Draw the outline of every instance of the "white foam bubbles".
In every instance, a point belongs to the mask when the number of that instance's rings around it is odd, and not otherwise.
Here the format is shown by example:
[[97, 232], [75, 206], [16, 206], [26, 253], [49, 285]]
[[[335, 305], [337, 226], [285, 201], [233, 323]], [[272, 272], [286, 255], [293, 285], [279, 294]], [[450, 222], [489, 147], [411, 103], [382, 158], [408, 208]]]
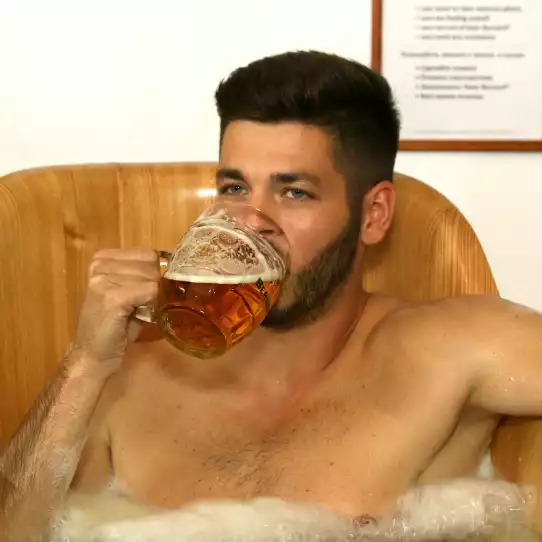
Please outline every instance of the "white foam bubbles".
[[255, 284], [260, 280], [264, 282], [271, 282], [276, 281], [280, 278], [277, 273], [269, 270], [259, 274], [235, 275], [230, 275], [210, 274], [203, 271], [199, 274], [195, 268], [187, 268], [181, 272], [166, 271], [163, 277], [175, 281], [181, 281], [193, 283], [226, 284]]
[[[266, 240], [262, 239], [263, 246], [258, 248], [255, 241], [245, 232], [234, 228], [231, 224], [218, 220], [209, 222], [204, 225], [189, 231], [175, 252], [172, 260], [164, 273], [164, 277], [173, 280], [182, 280], [190, 282], [225, 284], [256, 283], [259, 279], [266, 281], [275, 281], [281, 278], [284, 270], [284, 264], [272, 246], [265, 247]], [[238, 249], [243, 245], [248, 249], [245, 253]], [[267, 250], [269, 262], [264, 254]]]
[[516, 485], [498, 481], [474, 480], [470, 479], [416, 488], [401, 497], [389, 517], [376, 523], [358, 527], [348, 518], [316, 504], [287, 502], [277, 498], [261, 498], [250, 501], [222, 500], [196, 502], [179, 510], [163, 510], [137, 504], [113, 491], [98, 495], [71, 495], [61, 516], [55, 534], [54, 542], [213, 542], [221, 541], [238, 542], [345, 542], [349, 541], [368, 542], [429, 542], [457, 540], [473, 542], [533, 542], [539, 539], [535, 532], [527, 527], [526, 521], [532, 509], [532, 503], [527, 492]]

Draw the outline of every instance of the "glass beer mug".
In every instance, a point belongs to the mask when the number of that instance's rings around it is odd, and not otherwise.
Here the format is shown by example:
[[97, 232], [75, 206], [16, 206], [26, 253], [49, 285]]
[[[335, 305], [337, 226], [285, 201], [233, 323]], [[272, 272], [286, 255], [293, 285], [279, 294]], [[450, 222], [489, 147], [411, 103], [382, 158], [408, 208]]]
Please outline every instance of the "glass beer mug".
[[[287, 272], [288, 245], [282, 230], [268, 217], [256, 208], [240, 203], [217, 203], [208, 208], [189, 228], [173, 253], [160, 251], [162, 274], [158, 297], [154, 304], [137, 308], [134, 315], [139, 319], [157, 324], [163, 336], [179, 349], [195, 357], [210, 358], [221, 355], [248, 335], [260, 325], [277, 299], [281, 284]], [[280, 242], [280, 248], [266, 238], [263, 232]]]

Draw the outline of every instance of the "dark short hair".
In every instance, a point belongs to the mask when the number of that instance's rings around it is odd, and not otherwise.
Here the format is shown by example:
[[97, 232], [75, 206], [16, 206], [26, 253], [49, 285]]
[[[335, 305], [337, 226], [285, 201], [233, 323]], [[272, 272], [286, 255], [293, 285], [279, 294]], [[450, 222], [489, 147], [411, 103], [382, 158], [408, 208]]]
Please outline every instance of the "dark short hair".
[[296, 51], [263, 58], [235, 70], [219, 84], [215, 96], [220, 122], [221, 140], [228, 123], [238, 120], [248, 120], [265, 123], [298, 122], [321, 127], [333, 138], [336, 164], [339, 170], [347, 179], [350, 204], [360, 205], [362, 198], [371, 187], [383, 180], [392, 180], [399, 139], [400, 125], [399, 116], [390, 87], [385, 78], [360, 63], [332, 54], [315, 51]]

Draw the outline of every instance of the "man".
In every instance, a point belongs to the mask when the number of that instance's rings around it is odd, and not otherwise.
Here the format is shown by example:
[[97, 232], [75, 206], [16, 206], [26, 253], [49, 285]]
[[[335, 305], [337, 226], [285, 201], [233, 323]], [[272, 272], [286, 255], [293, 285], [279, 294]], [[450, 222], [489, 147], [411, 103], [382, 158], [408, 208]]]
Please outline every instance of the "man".
[[49, 508], [60, 502], [69, 488], [97, 492], [114, 483], [138, 502], [174, 509], [196, 499], [272, 497], [323, 504], [343, 514], [383, 516], [397, 496], [417, 484], [474, 474], [501, 415], [542, 415], [542, 316], [532, 311], [497, 298], [471, 297], [417, 305], [362, 291], [360, 280], [366, 246], [381, 242], [390, 226], [394, 207], [393, 175], [400, 123], [387, 81], [358, 63], [318, 52], [294, 52], [263, 59], [237, 70], [219, 86], [215, 96], [221, 121], [220, 169], [216, 178], [218, 197], [244, 201], [262, 209], [281, 226], [291, 245], [291, 277], [263, 326], [219, 359], [204, 361], [188, 357], [163, 340], [133, 343], [139, 329], [131, 316], [135, 307], [154, 300], [160, 275], [155, 251], [145, 248], [101, 250], [93, 259], [78, 329], [56, 380], [43, 393], [4, 453], [1, 498], [3, 531], [14, 534], [48, 520]]

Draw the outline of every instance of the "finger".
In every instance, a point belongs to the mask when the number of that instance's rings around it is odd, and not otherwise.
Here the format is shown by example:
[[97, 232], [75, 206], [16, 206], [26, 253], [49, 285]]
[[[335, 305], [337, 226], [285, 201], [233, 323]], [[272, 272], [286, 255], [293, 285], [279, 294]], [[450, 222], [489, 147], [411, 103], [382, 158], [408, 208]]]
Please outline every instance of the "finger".
[[139, 285], [148, 282], [156, 284], [159, 282], [159, 273], [158, 275], [158, 279], [148, 279], [144, 277], [137, 275], [96, 275], [99, 279], [104, 288], [107, 289], [118, 287], [126, 287], [133, 286], [135, 289]]
[[151, 282], [142, 282], [138, 283], [132, 283], [112, 288], [104, 292], [103, 302], [106, 309], [111, 310], [122, 309], [131, 312], [133, 308], [153, 302], [156, 298], [158, 294], [158, 287], [157, 283]]
[[144, 278], [151, 280], [157, 280], [161, 277], [160, 267], [157, 261], [153, 262], [141, 261], [132, 261], [101, 258], [93, 260], [89, 268], [89, 276], [104, 275], [129, 276]]
[[154, 261], [158, 261], [158, 252], [150, 247], [135, 246], [137, 247], [119, 248], [115, 248], [101, 249], [94, 254], [94, 258], [114, 259], [121, 260], [135, 260], [152, 262]]
[[143, 330], [143, 324], [138, 320], [136, 318], [132, 317], [129, 321], [127, 330], [128, 342], [134, 342], [138, 339], [141, 334]]
[[148, 283], [158, 285], [159, 280], [146, 278], [139, 275], [103, 274], [95, 274], [89, 280], [89, 289], [95, 292], [102, 293], [113, 289], [127, 287], [136, 288], [143, 284]]

